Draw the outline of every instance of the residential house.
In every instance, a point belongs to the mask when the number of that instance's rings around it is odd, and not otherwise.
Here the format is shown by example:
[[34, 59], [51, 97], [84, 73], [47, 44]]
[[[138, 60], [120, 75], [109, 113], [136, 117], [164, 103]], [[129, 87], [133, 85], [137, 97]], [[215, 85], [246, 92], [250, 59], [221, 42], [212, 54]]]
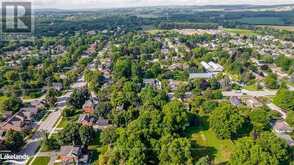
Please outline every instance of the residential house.
[[108, 124], [110, 123], [108, 119], [105, 119], [101, 117], [100, 116], [93, 127], [95, 129], [104, 129], [112, 125]]
[[225, 69], [220, 65], [211, 61], [208, 63], [207, 63], [203, 61], [202, 60], [201, 65], [209, 72], [221, 72]]
[[40, 109], [44, 108], [46, 103], [45, 100], [41, 99], [36, 99], [38, 100], [34, 100], [30, 103], [31, 107], [36, 107], [34, 108]]
[[60, 150], [59, 157], [62, 163], [62, 164], [66, 165], [73, 164], [78, 164], [79, 160], [79, 158], [80, 158], [82, 154], [82, 150], [80, 146], [61, 146]]
[[143, 79], [143, 83], [146, 85], [149, 85], [156, 89], [161, 89], [162, 87], [162, 85], [160, 81], [156, 79]]
[[6, 121], [8, 119], [13, 116], [13, 112], [11, 111], [5, 111], [2, 115], [2, 121]]
[[232, 84], [229, 77], [225, 77], [224, 79], [220, 80], [220, 82], [222, 89], [224, 89], [226, 91], [230, 91], [232, 88]]
[[52, 83], [53, 90], [54, 89], [57, 91], [61, 91], [63, 88], [63, 84], [59, 82], [54, 82], [56, 83]]
[[177, 80], [169, 79], [168, 82], [168, 87], [172, 90], [170, 91], [174, 91], [177, 90], [179, 86], [186, 83], [186, 82], [181, 81]]
[[92, 30], [85, 33], [88, 35], [95, 35], [96, 33], [96, 31]]
[[33, 125], [33, 120], [34, 116], [38, 113], [38, 109], [34, 107], [30, 107], [28, 108], [23, 108], [9, 119], [1, 124], [1, 125], [0, 129], [4, 131], [14, 130], [15, 131], [23, 131], [32, 129]]
[[168, 69], [173, 71], [178, 69], [181, 70], [185, 67], [184, 66], [182, 63], [175, 63], [171, 65], [168, 67]]
[[189, 75], [189, 79], [210, 79], [214, 77], [214, 74], [212, 73], [190, 73]]
[[249, 97], [251, 98], [247, 98], [245, 99], [245, 103], [248, 107], [252, 108], [256, 108], [264, 106], [263, 105], [258, 99], [254, 97]]
[[87, 100], [83, 106], [83, 109], [84, 113], [93, 114], [94, 114], [95, 108], [95, 107], [94, 103], [90, 100], [88, 100], [88, 102]]
[[256, 65], [260, 67], [268, 66], [268, 63], [264, 62], [266, 61], [256, 60]]
[[93, 126], [96, 120], [97, 119], [93, 116], [88, 114], [80, 114], [78, 121], [78, 123], [79, 123], [85, 126]]
[[231, 98], [230, 96], [230, 103], [235, 106], [239, 106], [241, 103], [241, 99], [240, 98], [236, 96], [232, 96]]
[[186, 101], [192, 98], [193, 97], [193, 93], [191, 92], [185, 92], [183, 98], [182, 99]]

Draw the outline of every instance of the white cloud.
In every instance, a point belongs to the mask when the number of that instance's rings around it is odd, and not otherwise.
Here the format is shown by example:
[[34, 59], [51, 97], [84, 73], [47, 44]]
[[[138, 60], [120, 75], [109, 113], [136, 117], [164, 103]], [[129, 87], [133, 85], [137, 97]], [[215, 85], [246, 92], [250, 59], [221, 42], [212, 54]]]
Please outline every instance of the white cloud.
[[152, 6], [173, 5], [221, 5], [244, 4], [253, 4], [264, 5], [281, 4], [285, 4], [294, 3], [294, 0], [33, 0], [34, 5], [39, 8], [65, 8], [63, 9], [72, 8], [101, 8], [124, 7], [147, 6]]

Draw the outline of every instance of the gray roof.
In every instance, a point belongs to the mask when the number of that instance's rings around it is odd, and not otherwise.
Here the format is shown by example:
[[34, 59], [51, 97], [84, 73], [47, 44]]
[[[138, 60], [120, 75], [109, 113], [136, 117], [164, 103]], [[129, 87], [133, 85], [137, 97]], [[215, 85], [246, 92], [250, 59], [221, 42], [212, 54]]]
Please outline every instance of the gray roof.
[[190, 73], [189, 75], [189, 79], [199, 79], [203, 78], [208, 79], [213, 78], [213, 73]]
[[78, 155], [80, 150], [80, 147], [78, 146], [61, 146], [60, 153], [60, 155], [65, 156], [69, 156]]

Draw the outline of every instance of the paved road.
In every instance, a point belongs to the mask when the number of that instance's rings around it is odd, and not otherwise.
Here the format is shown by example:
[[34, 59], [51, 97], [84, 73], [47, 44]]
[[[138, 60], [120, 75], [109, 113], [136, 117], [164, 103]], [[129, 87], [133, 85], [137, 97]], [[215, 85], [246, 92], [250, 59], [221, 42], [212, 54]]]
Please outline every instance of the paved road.
[[44, 131], [48, 133], [50, 133], [52, 130], [56, 122], [57, 122], [61, 115], [61, 111], [59, 109], [58, 111], [52, 112], [50, 113], [44, 122], [40, 125], [39, 129], [40, 131]]
[[[33, 135], [31, 139], [27, 141], [27, 143], [24, 147], [19, 153], [20, 154], [25, 154], [31, 157], [35, 155], [40, 145], [41, 145], [42, 135], [43, 132], [50, 133], [53, 131], [55, 123], [58, 121], [61, 115], [62, 108], [63, 110], [65, 106], [65, 104], [61, 104], [63, 105], [57, 106], [58, 110], [56, 111], [51, 112], [44, 121], [40, 122], [40, 125], [37, 130]], [[58, 97], [58, 101], [63, 103], [64, 101], [65, 103], [71, 94], [71, 90], [64, 95], [65, 96]]]
[[60, 111], [52, 112], [50, 113], [46, 119], [46, 120], [43, 121], [36, 132], [34, 134], [31, 139], [27, 141], [27, 143], [24, 147], [19, 153], [20, 154], [25, 154], [30, 156], [34, 156], [38, 149], [41, 144], [42, 134], [43, 132], [50, 133], [53, 129], [54, 125], [57, 121], [61, 115], [61, 111], [59, 110]]
[[279, 107], [272, 103], [268, 103], [270, 104], [267, 104], [267, 108], [268, 107], [272, 110], [277, 112], [280, 113], [283, 119], [286, 119], [287, 115], [288, 114]]
[[289, 146], [294, 146], [294, 141], [291, 137], [290, 135], [283, 133], [278, 133], [274, 131], [274, 132], [276, 135], [277, 136], [281, 139], [285, 140]]
[[46, 96], [46, 94], [42, 95], [41, 97], [33, 99], [25, 99], [21, 98], [21, 100], [25, 103], [30, 103], [34, 101], [44, 100]]
[[[294, 141], [291, 137], [291, 136], [286, 133], [282, 133], [276, 132], [274, 129], [273, 131], [276, 135], [278, 137], [281, 139], [285, 140], [289, 146], [294, 146]], [[267, 106], [273, 111], [275, 111], [281, 114], [282, 118], [285, 120], [287, 116], [287, 113], [282, 109], [274, 104], [272, 103], [267, 104]]]
[[288, 85], [288, 87], [290, 91], [294, 91], [294, 86]]
[[240, 91], [226, 91], [222, 92], [223, 95], [228, 97], [233, 96], [240, 96], [238, 97], [245, 96], [250, 96], [259, 97], [272, 96], [276, 95], [277, 91], [276, 90], [270, 91], [271, 90], [257, 91], [252, 91], [244, 90], [244, 89]]

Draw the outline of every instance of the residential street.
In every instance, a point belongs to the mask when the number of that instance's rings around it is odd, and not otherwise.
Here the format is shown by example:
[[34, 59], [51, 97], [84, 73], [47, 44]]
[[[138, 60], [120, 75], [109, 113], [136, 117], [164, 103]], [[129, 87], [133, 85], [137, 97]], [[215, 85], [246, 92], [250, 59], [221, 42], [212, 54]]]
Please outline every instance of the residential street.
[[222, 92], [224, 96], [230, 97], [231, 96], [248, 96], [259, 97], [272, 96], [276, 95], [277, 91], [278, 90], [268, 91], [270, 90], [258, 91], [250, 91], [242, 89], [241, 91], [226, 91]]
[[56, 111], [50, 112], [50, 113], [44, 121], [40, 122], [40, 124], [37, 131], [34, 133], [31, 139], [27, 141], [27, 143], [24, 147], [19, 153], [20, 154], [26, 154], [30, 156], [35, 156], [35, 155], [41, 144], [42, 133], [45, 132], [49, 134], [52, 132], [56, 123], [59, 119], [60, 118], [62, 109], [65, 107], [65, 104], [71, 93], [69, 90], [66, 94], [60, 97], [58, 97], [57, 106], [58, 110]]

